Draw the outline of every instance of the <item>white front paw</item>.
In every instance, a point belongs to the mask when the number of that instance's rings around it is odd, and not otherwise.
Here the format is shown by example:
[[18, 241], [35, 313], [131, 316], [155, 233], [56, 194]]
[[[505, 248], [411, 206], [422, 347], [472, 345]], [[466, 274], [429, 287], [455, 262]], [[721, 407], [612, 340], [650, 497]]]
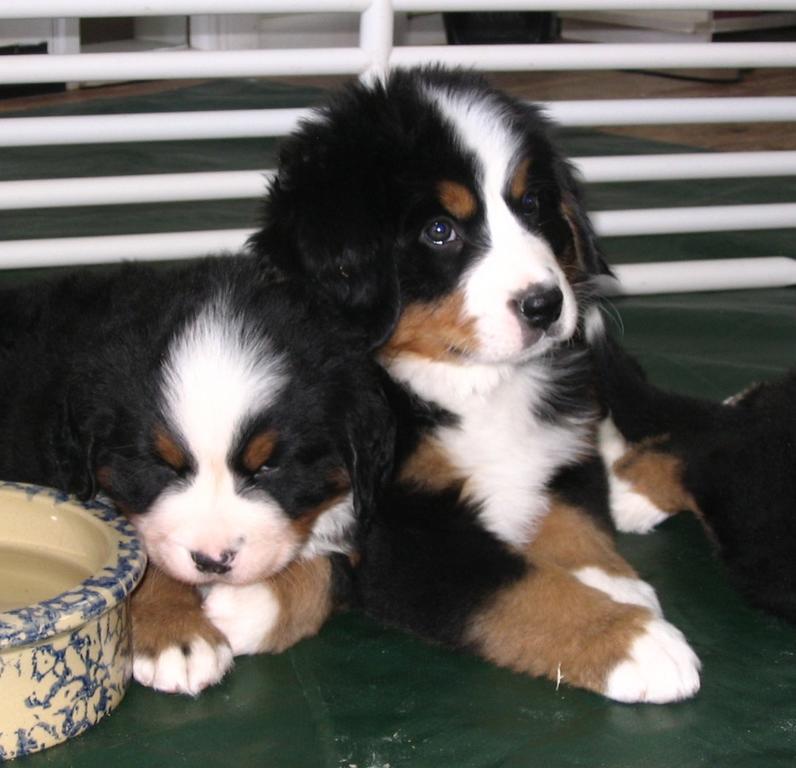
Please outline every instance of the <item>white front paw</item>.
[[609, 674], [604, 692], [607, 697], [623, 702], [640, 702], [663, 703], [676, 701], [691, 697], [699, 690], [700, 684], [699, 672], [701, 667], [699, 660], [679, 630], [661, 618], [654, 618], [649, 621], [644, 632], [633, 641], [626, 659], [618, 664]]
[[254, 654], [265, 650], [266, 639], [276, 625], [280, 612], [280, 606], [277, 598], [272, 589], [262, 582], [241, 586], [221, 584], [214, 585], [208, 592], [204, 601], [204, 611], [206, 616], [227, 639], [234, 655]]
[[617, 476], [613, 468], [616, 462], [624, 456], [630, 448], [630, 444], [622, 436], [610, 417], [601, 421], [598, 432], [598, 448], [608, 470], [610, 511], [616, 528], [620, 531], [630, 533], [647, 533], [660, 523], [670, 516], [659, 508], [645, 496], [636, 492], [629, 482]]
[[225, 644], [213, 645], [203, 638], [198, 636], [185, 646], [170, 646], [155, 656], [143, 655], [135, 655], [133, 663], [133, 676], [142, 685], [166, 692], [187, 694], [197, 696], [203, 689], [220, 681], [233, 664], [233, 655], [229, 646]]
[[610, 503], [611, 516], [617, 529], [622, 532], [643, 534], [649, 532], [659, 524], [671, 516], [663, 511], [646, 496], [633, 490], [631, 484], [615, 475], [611, 469], [609, 475]]

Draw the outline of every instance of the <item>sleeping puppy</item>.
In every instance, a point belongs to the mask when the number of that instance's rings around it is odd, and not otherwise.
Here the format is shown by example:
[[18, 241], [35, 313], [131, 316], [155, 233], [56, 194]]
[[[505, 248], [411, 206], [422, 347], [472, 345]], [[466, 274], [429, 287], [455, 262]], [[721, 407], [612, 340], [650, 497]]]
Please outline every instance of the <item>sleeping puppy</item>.
[[452, 647], [470, 650], [502, 666], [583, 687], [620, 701], [667, 702], [692, 696], [699, 687], [699, 661], [679, 631], [663, 619], [655, 593], [616, 552], [603, 522], [608, 517], [606, 473], [595, 449], [597, 414], [590, 361], [582, 333], [583, 315], [593, 303], [592, 276], [606, 272], [570, 168], [550, 138], [550, 127], [537, 108], [513, 100], [471, 74], [427, 69], [394, 72], [384, 83], [350, 86], [317, 112], [285, 143], [265, 207], [264, 226], [249, 244], [262, 263], [299, 277], [366, 331], [391, 379], [398, 427], [395, 474], [363, 535], [354, 579], [358, 603], [374, 618]]
[[603, 424], [603, 452], [614, 469], [611, 488], [616, 525], [626, 531], [646, 532], [682, 509], [695, 513], [712, 538], [736, 588], [757, 607], [796, 623], [796, 388], [796, 368], [779, 380], [756, 384], [722, 404], [666, 392], [650, 384], [637, 362], [607, 337], [601, 335], [594, 347], [601, 392], [610, 417]]
[[316, 299], [310, 301], [296, 285], [273, 279], [242, 258], [209, 260], [193, 266], [158, 270], [132, 264], [102, 275], [83, 274], [0, 294], [0, 477], [53, 486], [87, 499], [101, 490], [136, 525], [150, 558], [150, 569], [133, 600], [134, 674], [140, 682], [164, 690], [194, 693], [222, 677], [253, 618], [244, 609], [225, 614], [229, 590], [268, 589], [271, 630], [259, 638], [258, 650], [278, 650], [317, 630], [331, 608], [335, 594], [334, 553], [348, 553], [358, 511], [369, 504], [374, 484], [391, 460], [391, 420], [380, 389], [381, 371], [357, 349], [359, 344]]

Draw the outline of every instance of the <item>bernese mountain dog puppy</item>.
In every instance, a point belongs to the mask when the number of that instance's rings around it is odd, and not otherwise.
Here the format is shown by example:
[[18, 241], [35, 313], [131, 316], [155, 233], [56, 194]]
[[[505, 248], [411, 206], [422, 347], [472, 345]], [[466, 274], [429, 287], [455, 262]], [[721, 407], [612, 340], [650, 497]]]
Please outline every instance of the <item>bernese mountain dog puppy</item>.
[[366, 331], [393, 384], [398, 426], [395, 473], [361, 538], [354, 578], [357, 601], [370, 616], [425, 638], [470, 651], [513, 670], [586, 688], [620, 701], [666, 702], [691, 697], [699, 688], [699, 661], [680, 632], [664, 619], [655, 593], [616, 552], [604, 521], [608, 518], [606, 473], [595, 448], [598, 413], [582, 319], [594, 298], [591, 278], [606, 271], [570, 167], [551, 139], [551, 128], [538, 109], [496, 91], [474, 74], [431, 68], [393, 72], [384, 82], [351, 85], [314, 113], [286, 142], [265, 205], [263, 228], [249, 242], [260, 262], [301, 278]]
[[[223, 677], [254, 619], [239, 607], [247, 589], [269, 594], [270, 631], [259, 635], [256, 650], [276, 651], [317, 630], [330, 611], [335, 594], [334, 554], [348, 552], [358, 512], [371, 504], [374, 485], [391, 463], [391, 415], [381, 391], [382, 374], [360, 343], [319, 302], [288, 281], [276, 280], [243, 257], [211, 259], [186, 267], [157, 269], [132, 264], [101, 274], [76, 273], [54, 281], [0, 292], [0, 478], [53, 486], [86, 499], [101, 491], [135, 524], [151, 561], [146, 577], [132, 599], [135, 678], [162, 690], [194, 693]], [[229, 594], [237, 595], [234, 610], [229, 609]]]
[[601, 392], [610, 417], [603, 422], [601, 448], [613, 469], [611, 485], [612, 511], [620, 530], [645, 533], [681, 510], [694, 512], [705, 527], [738, 590], [756, 607], [796, 623], [796, 368], [777, 380], [757, 383], [721, 404], [661, 390], [649, 382], [639, 364], [610, 338], [600, 334], [593, 347]]

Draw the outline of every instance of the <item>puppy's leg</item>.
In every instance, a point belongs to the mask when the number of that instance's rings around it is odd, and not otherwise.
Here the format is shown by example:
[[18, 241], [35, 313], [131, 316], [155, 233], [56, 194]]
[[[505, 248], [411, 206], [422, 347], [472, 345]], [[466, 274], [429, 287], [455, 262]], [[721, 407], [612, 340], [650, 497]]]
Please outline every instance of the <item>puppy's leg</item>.
[[699, 661], [679, 631], [648, 608], [627, 602], [618, 602], [603, 591], [589, 586], [569, 570], [544, 560], [530, 566], [523, 578], [496, 592], [471, 619], [465, 638], [476, 652], [498, 665], [536, 676], [543, 676], [597, 692], [617, 701], [665, 703], [691, 697], [699, 688]]
[[150, 564], [141, 583], [131, 598], [133, 653], [133, 675], [139, 683], [166, 692], [196, 695], [204, 688], [218, 682], [232, 665], [233, 657], [230, 647], [223, 634], [215, 628], [203, 613], [201, 597], [196, 588], [173, 579]]
[[647, 533], [660, 523], [683, 508], [661, 507], [662, 500], [656, 490], [654, 474], [644, 479], [643, 473], [634, 472], [631, 468], [643, 443], [636, 445], [629, 443], [623, 438], [609, 417], [600, 424], [598, 445], [608, 471], [611, 516], [618, 530], [633, 533]]
[[219, 584], [212, 587], [206, 596], [204, 604], [205, 614], [217, 629], [226, 636], [235, 655], [281, 652], [303, 638], [316, 634], [334, 609], [333, 568], [329, 558], [317, 557], [309, 560], [297, 560], [275, 576], [261, 582], [243, 586]]
[[612, 537], [596, 525], [592, 518], [574, 506], [555, 501], [532, 542], [526, 549], [526, 555], [531, 562], [550, 562], [569, 571], [583, 583], [607, 594], [616, 602], [633, 604], [648, 608], [655, 615], [662, 616], [662, 610], [654, 589], [647, 583], [640, 579], [634, 569], [616, 551]]

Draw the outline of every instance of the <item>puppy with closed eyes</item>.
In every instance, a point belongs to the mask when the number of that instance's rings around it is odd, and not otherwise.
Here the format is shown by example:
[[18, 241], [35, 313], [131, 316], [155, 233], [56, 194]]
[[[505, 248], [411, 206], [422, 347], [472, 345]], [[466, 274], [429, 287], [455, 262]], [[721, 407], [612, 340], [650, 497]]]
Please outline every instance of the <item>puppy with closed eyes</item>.
[[212, 259], [187, 267], [156, 270], [133, 264], [100, 275], [80, 273], [27, 288], [4, 290], [0, 296], [0, 478], [54, 486], [86, 499], [102, 491], [135, 524], [151, 560], [147, 573], [132, 601], [135, 678], [160, 690], [193, 694], [223, 677], [237, 652], [278, 651], [318, 629], [332, 609], [340, 580], [335, 558], [348, 556], [358, 515], [371, 504], [375, 486], [391, 461], [391, 416], [381, 392], [380, 375], [353, 334], [295, 283], [274, 278], [243, 258]]
[[286, 142], [265, 204], [263, 228], [249, 242], [260, 263], [300, 278], [366, 332], [390, 380], [398, 424], [395, 473], [363, 534], [353, 581], [359, 606], [376, 619], [459, 649], [467, 649], [503, 667], [593, 690], [618, 701], [668, 702], [693, 696], [699, 688], [699, 661], [681, 633], [664, 619], [655, 593], [615, 551], [609, 533], [606, 473], [596, 447], [599, 412], [583, 325], [595, 309], [592, 277], [607, 272], [569, 165], [551, 139], [551, 127], [539, 110], [492, 89], [479, 76], [433, 68], [393, 72], [384, 82], [352, 85], [320, 108]]

